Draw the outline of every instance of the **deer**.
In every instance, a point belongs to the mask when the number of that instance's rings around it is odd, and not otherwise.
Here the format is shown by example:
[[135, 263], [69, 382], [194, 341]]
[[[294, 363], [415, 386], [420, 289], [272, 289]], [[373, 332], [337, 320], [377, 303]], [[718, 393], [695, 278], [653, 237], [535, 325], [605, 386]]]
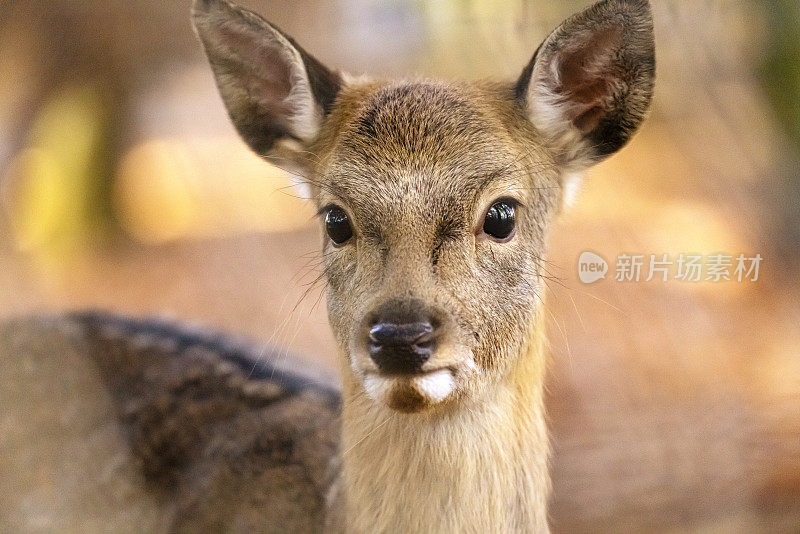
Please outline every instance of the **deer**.
[[355, 532], [488, 532], [547, 532], [548, 446], [542, 392], [545, 363], [542, 317], [547, 229], [583, 169], [621, 149], [644, 119], [653, 93], [655, 62], [651, 9], [646, 1], [606, 0], [567, 20], [544, 41], [515, 83], [457, 83], [421, 80], [360, 80], [327, 69], [273, 25], [225, 0], [196, 1], [193, 19], [231, 118], [244, 141], [257, 153], [290, 169], [308, 189], [327, 232], [324, 251], [329, 317], [339, 347], [343, 385], [341, 506], [347, 527]]
[[[136, 511], [119, 517], [145, 530], [308, 532], [548, 532], [548, 438], [543, 392], [547, 358], [544, 315], [549, 227], [574, 197], [584, 171], [624, 147], [647, 116], [654, 89], [655, 51], [651, 9], [647, 0], [602, 0], [566, 20], [542, 42], [516, 80], [463, 82], [420, 79], [392, 80], [353, 76], [324, 66], [278, 27], [228, 0], [195, 0], [191, 17], [231, 120], [244, 142], [260, 157], [287, 170], [319, 213], [328, 314], [339, 356], [341, 386], [296, 364], [281, 366], [253, 350], [167, 325], [92, 312], [78, 313], [59, 323], [16, 324], [0, 334], [5, 350], [23, 352], [32, 338], [48, 340], [40, 331], [60, 331], [53, 342], [75, 369], [93, 368], [90, 386], [105, 393], [91, 408], [102, 422], [119, 430], [127, 452], [94, 457], [86, 470], [113, 463]], [[26, 356], [42, 365], [48, 350]], [[109, 491], [92, 497], [107, 500]]]

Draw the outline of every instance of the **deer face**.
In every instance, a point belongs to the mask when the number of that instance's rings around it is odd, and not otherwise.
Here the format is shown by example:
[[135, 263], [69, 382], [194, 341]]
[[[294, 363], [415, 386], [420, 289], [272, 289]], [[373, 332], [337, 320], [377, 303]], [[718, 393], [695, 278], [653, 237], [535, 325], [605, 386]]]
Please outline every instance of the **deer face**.
[[297, 174], [317, 206], [325, 236], [323, 249], [330, 321], [349, 374], [374, 401], [404, 412], [456, 406], [466, 399], [478, 399], [503, 381], [518, 358], [526, 357], [529, 334], [542, 305], [545, 245], [548, 228], [578, 172], [622, 147], [642, 120], [650, 100], [654, 67], [651, 17], [646, 1], [607, 0], [570, 19], [547, 38], [515, 84], [460, 84], [425, 81], [347, 81], [316, 61], [279, 30], [262, 19], [223, 0], [197, 1], [194, 20], [215, 72], [221, 93], [239, 132], [254, 150]]
[[557, 165], [549, 154], [533, 142], [537, 134], [521, 113], [515, 113], [509, 89], [498, 86], [476, 87], [424, 82], [378, 83], [343, 89], [330, 121], [331, 139], [323, 133], [316, 182], [312, 187], [327, 236], [324, 248], [330, 322], [351, 368], [371, 397], [399, 410], [411, 411], [478, 391], [504, 374], [512, 358], [521, 351], [532, 318], [540, 305], [542, 264], [546, 229], [558, 204], [560, 190]]

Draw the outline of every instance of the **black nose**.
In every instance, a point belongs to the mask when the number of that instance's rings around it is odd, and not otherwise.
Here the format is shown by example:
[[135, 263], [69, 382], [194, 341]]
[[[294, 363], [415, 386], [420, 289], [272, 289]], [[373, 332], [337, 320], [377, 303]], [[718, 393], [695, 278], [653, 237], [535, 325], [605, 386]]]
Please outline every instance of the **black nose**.
[[420, 321], [407, 323], [379, 322], [372, 327], [369, 332], [369, 354], [382, 372], [390, 374], [405, 374], [421, 372], [423, 364], [429, 359], [434, 348], [435, 340], [435, 330], [430, 321]]

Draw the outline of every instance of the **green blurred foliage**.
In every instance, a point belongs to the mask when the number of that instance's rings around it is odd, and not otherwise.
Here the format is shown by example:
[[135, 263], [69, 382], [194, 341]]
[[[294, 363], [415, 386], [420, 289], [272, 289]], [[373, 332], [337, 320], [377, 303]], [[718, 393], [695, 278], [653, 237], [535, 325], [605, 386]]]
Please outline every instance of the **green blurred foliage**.
[[800, 2], [796, 0], [764, 0], [768, 10], [770, 35], [762, 66], [762, 77], [768, 95], [779, 119], [791, 137], [797, 151], [800, 155]]

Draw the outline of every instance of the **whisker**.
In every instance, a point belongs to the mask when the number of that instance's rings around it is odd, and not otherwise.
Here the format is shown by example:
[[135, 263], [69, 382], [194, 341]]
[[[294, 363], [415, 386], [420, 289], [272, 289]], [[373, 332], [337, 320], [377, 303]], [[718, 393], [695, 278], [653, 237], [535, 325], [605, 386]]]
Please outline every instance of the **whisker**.
[[384, 421], [375, 427], [368, 433], [359, 440], [345, 451], [342, 455], [344, 456], [370, 436], [375, 432], [382, 427], [387, 423], [394, 417], [395, 413], [390, 413]]

